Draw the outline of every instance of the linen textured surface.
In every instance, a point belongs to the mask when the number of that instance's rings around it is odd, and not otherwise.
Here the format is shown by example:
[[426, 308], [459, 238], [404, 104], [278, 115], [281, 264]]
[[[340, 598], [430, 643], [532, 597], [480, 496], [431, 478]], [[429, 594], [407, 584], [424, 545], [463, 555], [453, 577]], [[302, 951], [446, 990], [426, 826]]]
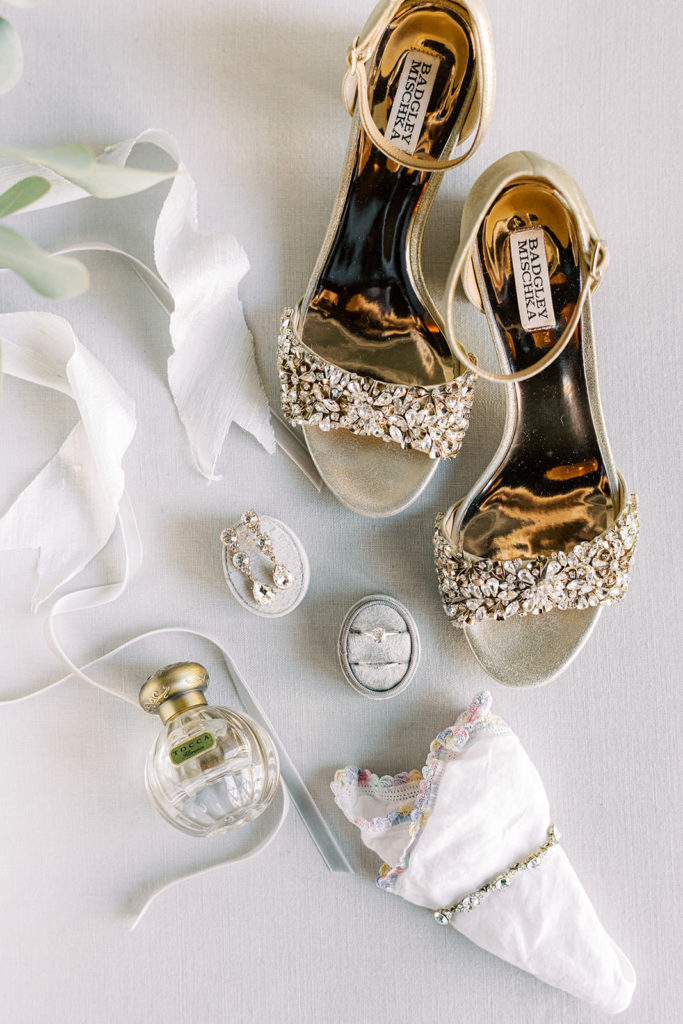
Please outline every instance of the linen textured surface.
[[[628, 952], [639, 981], [623, 1024], [678, 1024], [681, 1002], [677, 830], [680, 665], [683, 659], [676, 601], [661, 595], [681, 528], [675, 416], [681, 405], [678, 238], [671, 226], [679, 203], [677, 138], [679, 4], [654, 0], [645, 11], [632, 0], [576, 0], [572, 3], [488, 0], [497, 54], [498, 94], [490, 132], [471, 161], [445, 175], [423, 243], [427, 275], [438, 296], [455, 248], [463, 201], [474, 179], [501, 154], [524, 147], [542, 152], [569, 169], [589, 197], [613, 258], [594, 306], [601, 391], [614, 458], [640, 499], [643, 529], [628, 599], [604, 615], [588, 645], [559, 680], [535, 692], [513, 692], [490, 682], [441, 610], [431, 549], [433, 519], [469, 487], [497, 447], [504, 413], [497, 388], [481, 384], [459, 458], [441, 470], [416, 504], [391, 520], [367, 522], [316, 491], [287, 457], [269, 454], [236, 424], [229, 431], [211, 485], [197, 471], [167, 383], [168, 318], [127, 266], [104, 254], [87, 257], [93, 288], [80, 300], [47, 304], [9, 274], [0, 275], [1, 311], [47, 310], [68, 320], [83, 343], [136, 405], [137, 430], [122, 464], [146, 548], [143, 569], [120, 602], [60, 620], [60, 637], [81, 664], [146, 629], [178, 622], [219, 637], [256, 693], [361, 879], [329, 873], [296, 813], [258, 860], [181, 885], [158, 903], [131, 937], [125, 896], [225, 855], [221, 838], [197, 844], [159, 820], [144, 794], [143, 764], [158, 727], [150, 716], [74, 681], [33, 702], [1, 709], [3, 774], [0, 908], [3, 1015], [20, 1024], [246, 1020], [266, 1024], [414, 1024], [455, 1019], [472, 1024], [599, 1024], [604, 1014], [502, 961], [416, 908], [375, 888], [377, 859], [334, 805], [328, 780], [350, 757], [395, 774], [422, 764], [430, 742], [479, 689], [491, 688], [496, 712], [519, 732], [547, 788], [564, 850], [616, 942]], [[97, 150], [155, 124], [173, 134], [197, 188], [202, 231], [225, 230], [240, 240], [252, 266], [238, 289], [268, 399], [277, 410], [276, 340], [280, 310], [303, 294], [325, 233], [351, 124], [339, 97], [347, 50], [374, 2], [122, 0], [116, 5], [46, 2], [10, 11], [25, 48], [26, 72], [16, 89], [2, 97], [5, 141], [36, 146], [83, 139]], [[224, 586], [218, 538], [223, 526], [251, 506], [292, 526], [311, 558], [310, 592], [292, 615], [267, 622], [239, 607]], [[339, 671], [336, 648], [341, 622], [352, 603], [375, 592], [390, 594], [412, 611], [423, 643], [420, 670], [404, 695], [372, 703], [351, 690]], [[72, 400], [5, 376], [0, 404], [0, 507], [4, 512], [53, 455], [78, 421]], [[156, 191], [111, 202], [88, 200], [21, 216], [21, 230], [50, 250], [103, 238], [153, 264], [153, 232], [169, 185]], [[30, 614], [37, 554], [27, 551], [0, 554], [0, 636], [4, 696], [16, 695], [64, 674], [44, 645], [42, 617]], [[103, 670], [100, 679], [133, 694], [150, 672], [175, 660], [198, 659], [210, 672], [215, 703], [232, 703], [216, 653], [178, 638], [139, 646]], [[116, 538], [72, 586], [119, 579], [120, 550]], [[484, 320], [462, 303], [471, 350], [490, 357]]]

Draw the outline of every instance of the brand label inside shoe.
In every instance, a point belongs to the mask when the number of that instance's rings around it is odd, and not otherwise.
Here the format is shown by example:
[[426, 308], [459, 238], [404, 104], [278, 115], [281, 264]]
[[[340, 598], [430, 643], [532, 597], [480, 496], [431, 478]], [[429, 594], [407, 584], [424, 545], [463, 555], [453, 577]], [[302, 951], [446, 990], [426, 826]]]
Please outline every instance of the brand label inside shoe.
[[556, 327], [556, 319], [553, 307], [543, 229], [538, 228], [514, 232], [510, 237], [512, 264], [521, 324], [526, 331], [535, 331]]
[[406, 56], [384, 136], [392, 145], [406, 153], [413, 154], [417, 147], [434, 86], [438, 69], [440, 58], [417, 51], [409, 51]]

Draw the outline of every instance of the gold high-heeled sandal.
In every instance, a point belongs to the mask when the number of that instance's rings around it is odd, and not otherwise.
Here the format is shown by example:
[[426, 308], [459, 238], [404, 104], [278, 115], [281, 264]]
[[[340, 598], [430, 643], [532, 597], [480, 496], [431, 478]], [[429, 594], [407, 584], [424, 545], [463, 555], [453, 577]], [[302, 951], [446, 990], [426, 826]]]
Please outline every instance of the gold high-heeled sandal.
[[[413, 501], [427, 484], [441, 458], [455, 458], [467, 428], [475, 375], [454, 361], [445, 338], [443, 324], [422, 277], [420, 251], [425, 221], [444, 171], [470, 157], [486, 132], [494, 100], [493, 52], [488, 17], [480, 0], [382, 0], [351, 49], [342, 93], [353, 123], [341, 185], [323, 247], [304, 298], [295, 311], [287, 310], [280, 325], [279, 362], [283, 409], [290, 423], [302, 426], [311, 455], [328, 486], [347, 507], [373, 518], [397, 513]], [[449, 160], [454, 144], [468, 145]]]
[[444, 609], [455, 626], [462, 627], [477, 659], [492, 677], [508, 685], [533, 686], [548, 682], [567, 666], [586, 642], [604, 606], [621, 600], [628, 586], [638, 533], [637, 503], [616, 471], [604, 425], [596, 375], [591, 295], [602, 278], [609, 258], [583, 194], [567, 172], [534, 153], [513, 153], [494, 164], [477, 180], [464, 206], [460, 246], [451, 271], [447, 293], [447, 329], [454, 355], [472, 369], [475, 364], [457, 340], [454, 327], [454, 295], [461, 274], [468, 299], [486, 314], [502, 370], [498, 374], [476, 366], [479, 376], [507, 384], [507, 416], [503, 439], [490, 465], [465, 498], [437, 520], [434, 549]]

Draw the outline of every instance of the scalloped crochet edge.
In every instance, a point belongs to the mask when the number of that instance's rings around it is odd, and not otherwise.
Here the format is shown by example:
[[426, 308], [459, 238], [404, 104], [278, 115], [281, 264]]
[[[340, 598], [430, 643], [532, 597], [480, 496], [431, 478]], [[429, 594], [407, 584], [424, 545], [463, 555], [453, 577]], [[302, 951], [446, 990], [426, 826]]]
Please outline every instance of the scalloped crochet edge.
[[[407, 869], [413, 850], [430, 817], [438, 795], [439, 785], [447, 764], [457, 758], [471, 737], [495, 725], [502, 731], [510, 731], [498, 716], [490, 714], [492, 699], [489, 691], [481, 691], [475, 695], [467, 710], [460, 715], [454, 725], [444, 730], [433, 740], [424, 766], [421, 771], [401, 772], [394, 776], [379, 776], [366, 769], [347, 767], [337, 772], [331, 786], [335, 801], [348, 820], [362, 830], [378, 834], [410, 820], [409, 839], [396, 866], [382, 864], [376, 884], [382, 889], [392, 890], [401, 874]], [[353, 816], [351, 806], [358, 789], [373, 789], [378, 796], [400, 800], [401, 790], [412, 789], [419, 784], [418, 798], [384, 815], [369, 819]]]

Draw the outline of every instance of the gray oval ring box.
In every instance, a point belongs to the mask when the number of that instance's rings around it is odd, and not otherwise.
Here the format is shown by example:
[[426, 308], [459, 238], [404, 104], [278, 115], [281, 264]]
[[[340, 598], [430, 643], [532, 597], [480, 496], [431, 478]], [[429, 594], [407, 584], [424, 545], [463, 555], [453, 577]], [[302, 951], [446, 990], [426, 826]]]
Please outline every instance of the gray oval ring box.
[[379, 700], [395, 696], [404, 691], [413, 679], [420, 660], [420, 642], [416, 625], [410, 613], [399, 601], [384, 595], [371, 595], [357, 602], [348, 612], [341, 627], [338, 644], [339, 661], [346, 680], [356, 691], [371, 699]]

